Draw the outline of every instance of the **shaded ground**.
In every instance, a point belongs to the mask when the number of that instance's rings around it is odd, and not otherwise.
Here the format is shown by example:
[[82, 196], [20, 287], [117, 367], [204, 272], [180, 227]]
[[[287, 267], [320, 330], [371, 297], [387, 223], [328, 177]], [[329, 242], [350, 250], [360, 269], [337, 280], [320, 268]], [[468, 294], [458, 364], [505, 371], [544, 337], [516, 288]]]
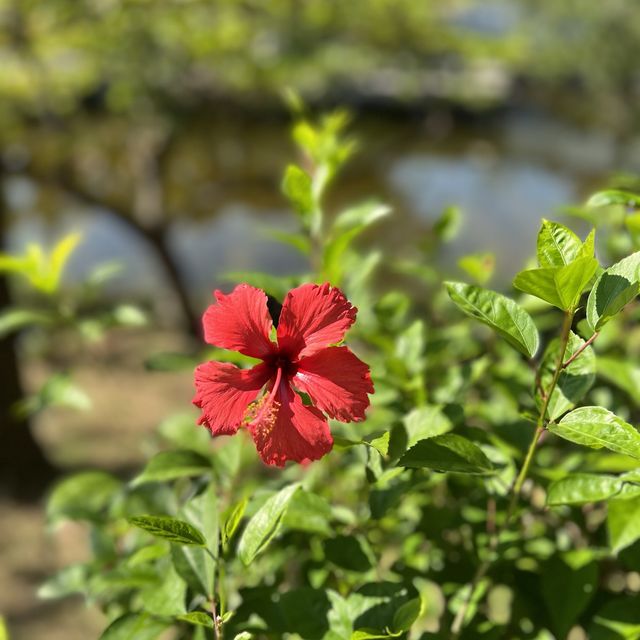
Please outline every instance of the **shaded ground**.
[[[103, 343], [74, 355], [73, 378], [92, 399], [93, 408], [86, 412], [50, 408], [36, 419], [36, 434], [53, 460], [66, 469], [100, 468], [125, 475], [145, 458], [145, 444], [161, 420], [171, 413], [189, 408], [192, 392], [192, 376], [189, 371], [174, 373], [149, 373], [144, 371], [144, 358], [150, 353], [183, 348], [179, 336], [167, 333], [118, 332]], [[84, 528], [79, 524], [67, 523], [53, 531], [46, 529], [43, 499], [39, 504], [21, 505], [0, 499], [0, 614], [7, 618], [11, 640], [90, 640], [97, 637], [104, 624], [103, 616], [95, 609], [87, 608], [81, 598], [62, 601], [40, 601], [36, 596], [37, 587], [58, 568], [89, 557]], [[35, 390], [48, 373], [42, 365], [31, 364], [25, 373], [28, 386]]]

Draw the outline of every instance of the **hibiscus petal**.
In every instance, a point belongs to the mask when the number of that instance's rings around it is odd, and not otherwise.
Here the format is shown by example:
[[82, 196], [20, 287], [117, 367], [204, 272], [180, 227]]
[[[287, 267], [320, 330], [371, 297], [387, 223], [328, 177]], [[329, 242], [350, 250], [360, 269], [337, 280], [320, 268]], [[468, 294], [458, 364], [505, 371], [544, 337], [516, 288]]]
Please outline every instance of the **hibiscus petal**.
[[326, 283], [322, 285], [306, 284], [291, 290], [285, 298], [278, 326], [278, 341], [280, 348], [292, 358], [310, 355], [327, 346], [341, 341], [356, 317], [357, 309], [351, 305], [340, 290]]
[[365, 411], [369, 404], [368, 394], [375, 393], [368, 365], [355, 356], [347, 347], [331, 347], [322, 350], [311, 356], [303, 358], [298, 362], [298, 370], [293, 379], [293, 384], [311, 397], [315, 405], [331, 417], [346, 422], [364, 420]]
[[267, 309], [267, 296], [263, 291], [246, 284], [239, 284], [228, 296], [217, 289], [214, 293], [217, 303], [209, 306], [203, 317], [204, 338], [208, 343], [221, 348], [233, 350], [255, 358], [264, 358], [274, 351], [275, 345], [269, 339], [272, 322]]
[[266, 464], [283, 467], [288, 459], [299, 463], [319, 459], [331, 450], [333, 441], [328, 424], [322, 413], [313, 407], [303, 405], [302, 400], [290, 387], [288, 383], [283, 382], [280, 386], [275, 398], [276, 403], [266, 419], [250, 425], [250, 430], [260, 456]]
[[196, 394], [192, 402], [203, 411], [199, 424], [203, 424], [215, 435], [230, 435], [236, 433], [244, 418], [249, 404], [257, 397], [259, 391], [267, 382], [273, 373], [266, 364], [260, 364], [250, 369], [241, 369], [232, 364], [211, 361], [198, 366], [195, 371]]

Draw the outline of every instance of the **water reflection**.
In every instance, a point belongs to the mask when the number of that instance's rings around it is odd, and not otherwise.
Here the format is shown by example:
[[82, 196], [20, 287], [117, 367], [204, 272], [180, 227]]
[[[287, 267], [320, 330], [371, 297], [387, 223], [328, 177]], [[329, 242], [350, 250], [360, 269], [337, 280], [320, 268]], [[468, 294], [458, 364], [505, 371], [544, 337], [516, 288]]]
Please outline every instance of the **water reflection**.
[[[460, 205], [466, 218], [461, 233], [442, 258], [451, 266], [462, 253], [495, 251], [503, 283], [532, 255], [531, 239], [539, 225], [540, 218], [557, 216], [558, 207], [581, 200], [587, 183], [613, 169], [616, 157], [621, 157], [611, 136], [597, 131], [582, 132], [552, 119], [524, 114], [514, 114], [466, 129], [453, 121], [440, 138], [419, 122], [363, 123], [354, 133], [362, 139], [361, 154], [337, 185], [339, 206], [376, 195], [397, 204], [396, 220], [368, 237], [368, 241], [395, 247], [414, 242], [421, 228], [426, 230], [446, 205]], [[259, 270], [274, 274], [293, 273], [306, 269], [305, 259], [296, 252], [269, 239], [264, 229], [294, 230], [296, 222], [278, 195], [279, 176], [291, 154], [285, 123], [265, 123], [252, 130], [225, 126], [212, 128], [211, 166], [204, 164], [191, 180], [181, 173], [180, 188], [191, 194], [214, 187], [215, 197], [208, 195], [201, 210], [175, 219], [170, 228], [170, 246], [192, 295], [208, 295], [212, 287], [222, 285], [225, 271]], [[163, 273], [155, 253], [122, 220], [103, 209], [75, 208], [47, 221], [35, 212], [37, 199], [28, 180], [14, 179], [7, 189], [14, 219], [9, 235], [10, 248], [19, 252], [27, 241], [50, 243], [66, 230], [81, 230], [86, 238], [70, 266], [70, 278], [77, 281], [95, 265], [111, 259], [123, 262], [127, 274], [113, 284], [120, 294], [144, 296], [163, 289]], [[228, 136], [236, 140], [237, 153], [229, 153]], [[189, 156], [187, 152], [177, 165], [185, 172]], [[179, 210], [191, 211], [186, 200]], [[213, 136], [218, 128], [229, 135]]]
[[576, 199], [576, 190], [570, 179], [539, 165], [481, 154], [468, 154], [458, 157], [440, 157], [424, 154], [397, 160], [390, 174], [391, 184], [401, 192], [410, 205], [413, 214], [427, 220], [434, 220], [447, 205], [456, 204], [463, 210], [464, 224], [448, 258], [449, 263], [456, 257], [472, 251], [495, 251], [500, 267], [505, 271], [518, 269], [531, 251], [531, 240], [540, 224], [540, 218], [550, 216], [556, 208]]

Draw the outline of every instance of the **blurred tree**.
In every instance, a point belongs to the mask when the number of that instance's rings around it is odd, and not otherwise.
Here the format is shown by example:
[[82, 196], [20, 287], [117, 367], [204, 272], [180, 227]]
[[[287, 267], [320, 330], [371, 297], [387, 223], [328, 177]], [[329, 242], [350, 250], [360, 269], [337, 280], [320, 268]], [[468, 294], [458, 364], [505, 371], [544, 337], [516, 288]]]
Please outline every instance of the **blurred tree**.
[[[191, 335], [199, 334], [199, 323], [169, 240], [172, 223], [182, 215], [211, 217], [216, 211], [221, 190], [259, 189], [265, 177], [248, 173], [245, 161], [241, 180], [235, 180], [231, 155], [219, 143], [220, 134], [244, 126], [239, 114], [263, 118], [284, 113], [279, 93], [285, 85], [297, 89], [307, 102], [321, 106], [337, 102], [361, 108], [425, 110], [435, 101], [474, 107], [509, 103], [515, 94], [515, 77], [535, 83], [531, 94], [558, 98], [556, 90], [577, 77], [583, 89], [569, 105], [582, 117], [626, 123], [635, 112], [636, 60], [640, 27], [640, 7], [626, 2], [486, 2], [471, 0], [416, 2], [409, 0], [310, 0], [303, 3], [292, 0], [197, 0], [156, 3], [138, 0], [0, 0], [0, 157], [7, 172], [28, 176], [40, 192], [39, 209], [51, 212], [61, 211], [71, 198], [87, 206], [112, 212], [154, 251]], [[223, 124], [213, 127], [214, 114]]]
[[[29, 499], [38, 496], [42, 490], [56, 476], [56, 470], [33, 437], [27, 417], [18, 415], [13, 409], [23, 396], [16, 347], [15, 334], [10, 333], [0, 337], [0, 363], [2, 363], [2, 378], [0, 382], [0, 486], [12, 496]], [[0, 272], [0, 309], [8, 308], [11, 300], [6, 276]], [[0, 196], [0, 230], [4, 227], [6, 210], [3, 198]], [[0, 185], [3, 172], [0, 167]], [[0, 244], [0, 252], [4, 248]]]

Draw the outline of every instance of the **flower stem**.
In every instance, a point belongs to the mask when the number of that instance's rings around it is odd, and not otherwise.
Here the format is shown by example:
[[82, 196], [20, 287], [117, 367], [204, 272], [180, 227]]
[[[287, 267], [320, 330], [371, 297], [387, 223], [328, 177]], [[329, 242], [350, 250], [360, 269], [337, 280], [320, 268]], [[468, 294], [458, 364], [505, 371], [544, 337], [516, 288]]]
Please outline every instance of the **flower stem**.
[[213, 634], [214, 640], [221, 640], [221, 629], [217, 610], [216, 597], [216, 574], [219, 564], [219, 548], [218, 551], [218, 556], [213, 554], [208, 547], [204, 547], [205, 552], [209, 555], [213, 562], [212, 578], [211, 601], [210, 603], [213, 622]]
[[[451, 627], [451, 640], [456, 640], [460, 635], [464, 626], [467, 614], [477, 587], [488, 571], [495, 559], [495, 553], [501, 536], [509, 528], [520, 497], [522, 487], [528, 475], [540, 437], [545, 430], [547, 422], [546, 415], [550, 401], [563, 369], [580, 355], [588, 345], [596, 339], [597, 333], [578, 351], [565, 363], [564, 360], [574, 316], [573, 310], [565, 312], [560, 338], [559, 352], [552, 379], [547, 389], [541, 394], [543, 401], [538, 417], [535, 431], [526, 454], [523, 464], [513, 485], [509, 504], [504, 521], [491, 537], [489, 543], [490, 552], [479, 566], [473, 578], [468, 592], [463, 603], [457, 612]], [[538, 375], [535, 380], [540, 380]]]

